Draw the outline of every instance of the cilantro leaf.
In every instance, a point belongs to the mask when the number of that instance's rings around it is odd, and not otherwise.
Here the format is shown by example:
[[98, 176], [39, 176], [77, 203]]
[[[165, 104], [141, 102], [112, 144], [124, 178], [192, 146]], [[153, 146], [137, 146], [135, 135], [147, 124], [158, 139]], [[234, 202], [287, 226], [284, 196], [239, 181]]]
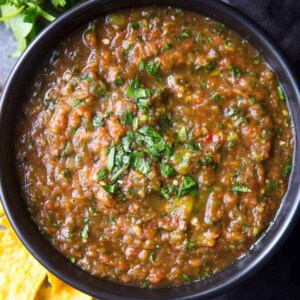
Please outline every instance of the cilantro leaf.
[[66, 0], [51, 0], [51, 3], [56, 7], [60, 6], [63, 7], [66, 5]]
[[111, 194], [115, 194], [118, 188], [117, 184], [116, 183], [112, 183], [112, 184], [105, 185], [101, 185], [102, 188], [107, 192]]
[[135, 152], [137, 153], [133, 153], [132, 156], [133, 161], [132, 164], [135, 169], [145, 175], [146, 175], [150, 172], [150, 168], [149, 164], [146, 160], [143, 152]]
[[89, 225], [87, 224], [85, 224], [82, 231], [81, 232], [81, 236], [83, 240], [87, 240], [89, 235]]
[[160, 190], [160, 191], [164, 198], [168, 199], [172, 196], [171, 195], [168, 189], [162, 187]]
[[98, 183], [105, 179], [107, 176], [105, 170], [101, 169], [97, 172], [98, 179], [97, 177], [97, 181]]
[[114, 166], [115, 158], [115, 147], [112, 147], [110, 150], [107, 161], [107, 168], [110, 173], [112, 172]]
[[170, 165], [165, 163], [162, 163], [161, 166], [161, 172], [162, 176], [167, 177], [174, 177], [176, 174], [176, 172], [173, 166]]
[[251, 192], [251, 189], [244, 185], [240, 183], [235, 183], [230, 190], [232, 192], [243, 192], [243, 193], [247, 192]]
[[143, 60], [140, 60], [139, 65], [138, 67], [140, 71], [145, 71], [152, 76], [156, 78], [157, 81], [160, 81], [161, 79], [161, 77], [159, 73], [160, 65], [161, 64], [160, 61], [158, 61], [151, 63], [144, 62]]
[[127, 125], [132, 125], [133, 123], [133, 118], [134, 118], [133, 114], [130, 110], [126, 109], [124, 116], [124, 123]]
[[106, 111], [104, 114], [95, 116], [93, 119], [93, 126], [95, 127], [99, 127], [103, 126], [103, 120], [109, 116], [110, 114], [110, 112]]
[[277, 88], [279, 99], [283, 101], [285, 100], [285, 95], [283, 90], [281, 86], [279, 85], [278, 84]]
[[198, 185], [196, 181], [191, 177], [189, 176], [185, 176], [179, 187], [178, 192], [178, 197], [181, 197], [187, 194], [189, 194], [198, 190]]

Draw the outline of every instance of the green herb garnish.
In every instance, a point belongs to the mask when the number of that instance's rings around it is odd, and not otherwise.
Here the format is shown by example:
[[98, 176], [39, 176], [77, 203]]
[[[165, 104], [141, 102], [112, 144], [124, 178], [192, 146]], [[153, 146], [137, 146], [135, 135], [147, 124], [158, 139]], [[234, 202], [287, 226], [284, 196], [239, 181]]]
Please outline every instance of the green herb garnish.
[[150, 168], [149, 164], [146, 160], [143, 152], [135, 152], [137, 153], [133, 153], [132, 156], [131, 155], [133, 161], [132, 164], [135, 169], [145, 175], [146, 175], [150, 172]]
[[165, 188], [161, 187], [163, 188], [160, 188], [160, 191], [164, 198], [169, 199], [171, 196], [171, 194], [169, 190]]
[[117, 184], [116, 183], [112, 183], [112, 184], [105, 185], [101, 185], [102, 188], [107, 192], [111, 194], [115, 194], [118, 188]]
[[98, 171], [97, 174], [98, 177], [97, 180], [98, 183], [105, 179], [107, 176], [106, 172], [104, 172], [106, 171], [102, 169]]
[[236, 66], [232, 66], [231, 69], [232, 75], [233, 77], [237, 77], [241, 75], [241, 70]]
[[232, 192], [241, 192], [245, 193], [247, 192], [251, 192], [251, 189], [244, 185], [240, 183], [235, 183], [230, 190]]
[[82, 99], [76, 99], [72, 104], [72, 108], [75, 108], [80, 105], [83, 101]]
[[113, 83], [115, 84], [113, 85], [119, 86], [123, 84], [124, 82], [124, 80], [120, 77], [118, 78], [116, 78]]
[[184, 281], [186, 281], [186, 282], [191, 280], [191, 277], [189, 275], [185, 274], [182, 275]]
[[173, 43], [169, 42], [171, 43], [167, 43], [162, 49], [162, 51], [167, 51], [173, 48]]
[[180, 37], [183, 38], [187, 38], [191, 37], [191, 32], [187, 30], [183, 30], [181, 33]]
[[289, 176], [291, 172], [292, 168], [292, 159], [293, 158], [289, 157], [286, 162], [283, 168], [283, 172], [285, 177]]
[[83, 240], [87, 240], [89, 235], [89, 228], [88, 224], [85, 224], [82, 231], [81, 232], [81, 236]]
[[141, 22], [137, 21], [133, 23], [132, 22], [131, 28], [132, 26], [132, 29], [136, 30], [140, 28], [140, 23]]
[[161, 76], [159, 74], [160, 62], [158, 61], [151, 63], [144, 62], [143, 60], [140, 60], [139, 65], [139, 67], [138, 65], [140, 71], [145, 71], [152, 76], [156, 78], [157, 81], [161, 81]]
[[111, 173], [114, 166], [115, 156], [115, 147], [112, 147], [110, 150], [108, 157], [107, 164], [107, 168], [110, 173]]
[[284, 92], [281, 86], [279, 84], [277, 87], [278, 95], [280, 99], [280, 100], [284, 101], [286, 99], [285, 96]]
[[261, 60], [261, 56], [259, 54], [255, 56], [253, 60], [253, 64], [256, 65], [258, 65], [259, 64]]
[[200, 84], [200, 86], [202, 89], [206, 89], [207, 87], [207, 81], [202, 80]]
[[175, 176], [176, 174], [176, 172], [173, 166], [170, 165], [165, 163], [162, 163], [161, 166], [161, 172], [162, 176], [171, 178]]
[[103, 120], [109, 116], [110, 114], [110, 112], [106, 111], [108, 112], [106, 112], [102, 115], [98, 115], [93, 118], [93, 126], [95, 127], [99, 127], [103, 126]]
[[133, 114], [130, 110], [126, 109], [124, 116], [124, 123], [127, 125], [131, 125], [133, 124], [133, 120], [134, 118]]
[[71, 177], [71, 172], [68, 168], [63, 172], [63, 176], [65, 179], [69, 179], [70, 175]]

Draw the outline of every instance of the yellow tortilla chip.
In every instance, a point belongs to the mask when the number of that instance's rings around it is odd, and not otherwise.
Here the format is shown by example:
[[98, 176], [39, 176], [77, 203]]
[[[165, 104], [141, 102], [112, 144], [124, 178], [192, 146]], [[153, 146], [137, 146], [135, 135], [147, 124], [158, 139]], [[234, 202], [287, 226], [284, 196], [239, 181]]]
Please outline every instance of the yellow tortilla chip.
[[86, 300], [90, 300], [93, 298], [77, 290], [66, 284], [60, 280], [52, 274], [48, 272], [47, 272], [49, 283], [50, 283], [52, 287], [41, 287], [37, 295], [36, 300]]
[[0, 200], [0, 216], [4, 214], [4, 209], [2, 205], [1, 198]]
[[46, 276], [46, 270], [33, 258], [20, 241], [12, 229], [6, 216], [3, 216], [0, 221], [1, 225], [7, 227], [7, 230], [0, 230], [0, 299], [10, 300], [21, 299], [31, 300], [35, 299], [38, 290]]

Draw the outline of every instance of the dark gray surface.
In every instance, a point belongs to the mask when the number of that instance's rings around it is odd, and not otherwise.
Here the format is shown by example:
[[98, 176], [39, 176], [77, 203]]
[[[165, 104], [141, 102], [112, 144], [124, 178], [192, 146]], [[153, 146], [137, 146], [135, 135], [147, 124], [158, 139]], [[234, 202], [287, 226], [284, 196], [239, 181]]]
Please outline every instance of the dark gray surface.
[[9, 56], [14, 52], [17, 47], [17, 45], [11, 33], [12, 32], [7, 31], [3, 23], [0, 23], [0, 89], [2, 88], [12, 68], [16, 61], [15, 57], [14, 59]]

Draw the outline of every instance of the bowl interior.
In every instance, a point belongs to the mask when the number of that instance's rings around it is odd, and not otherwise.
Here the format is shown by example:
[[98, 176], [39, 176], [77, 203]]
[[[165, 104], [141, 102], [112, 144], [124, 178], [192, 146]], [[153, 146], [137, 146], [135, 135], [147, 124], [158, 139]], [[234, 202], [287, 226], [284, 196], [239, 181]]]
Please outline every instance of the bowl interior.
[[298, 85], [290, 66], [279, 50], [259, 27], [232, 8], [227, 5], [215, 0], [164, 0], [160, 1], [150, 0], [116, 0], [112, 1], [98, 0], [90, 0], [69, 12], [48, 27], [32, 44], [18, 62], [8, 81], [3, 93], [0, 110], [0, 143], [1, 147], [0, 164], [1, 197], [4, 201], [4, 207], [11, 222], [19, 237], [32, 254], [47, 268], [53, 273], [69, 284], [95, 297], [103, 299], [134, 299], [138, 298], [157, 299], [187, 299], [199, 296], [213, 295], [230, 287], [252, 273], [257, 267], [262, 265], [278, 247], [291, 228], [296, 216], [300, 195], [299, 179], [300, 175], [300, 164], [294, 164], [288, 189], [274, 222], [267, 232], [251, 249], [249, 253], [238, 260], [229, 268], [209, 278], [187, 285], [169, 288], [142, 289], [113, 283], [90, 275], [71, 263], [51, 246], [49, 242], [43, 237], [27, 212], [25, 201], [21, 198], [16, 177], [14, 164], [13, 137], [17, 114], [21, 101], [26, 100], [32, 80], [35, 68], [44, 58], [44, 54], [49, 52], [68, 33], [92, 19], [116, 10], [132, 7], [153, 5], [178, 7], [194, 11], [212, 18], [225, 24], [247, 39], [264, 57], [276, 74], [286, 94], [291, 115], [294, 134], [294, 162], [300, 161], [300, 99]]

